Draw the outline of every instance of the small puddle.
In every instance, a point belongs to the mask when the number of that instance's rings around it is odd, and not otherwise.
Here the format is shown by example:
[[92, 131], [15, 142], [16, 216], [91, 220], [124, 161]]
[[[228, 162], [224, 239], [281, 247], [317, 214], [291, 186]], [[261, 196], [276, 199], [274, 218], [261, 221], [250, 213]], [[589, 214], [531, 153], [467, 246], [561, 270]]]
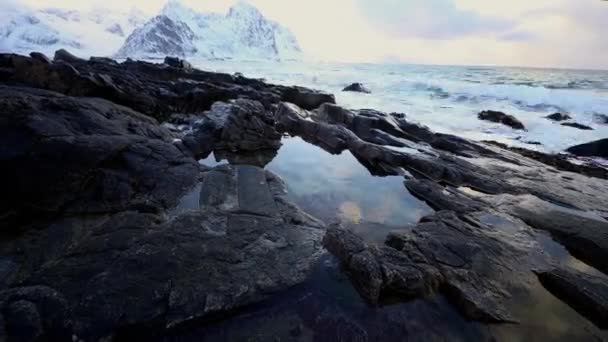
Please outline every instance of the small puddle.
[[266, 168], [279, 175], [288, 185], [290, 198], [306, 212], [328, 223], [340, 222], [351, 227], [369, 241], [382, 242], [390, 230], [406, 229], [409, 225], [417, 223], [422, 217], [434, 213], [430, 207], [410, 194], [403, 184], [404, 178], [400, 176], [374, 177], [348, 150], [338, 155], [333, 155], [296, 137], [284, 139], [278, 154]]
[[194, 210], [198, 210], [200, 207], [200, 195], [202, 187], [202, 183], [199, 182], [194, 188], [186, 193], [180, 200], [177, 206], [169, 211], [167, 214], [169, 218], [173, 218], [187, 211]]
[[[267, 164], [266, 168], [281, 177], [287, 185], [290, 199], [306, 212], [328, 223], [342, 223], [350, 227], [370, 242], [382, 242], [391, 230], [406, 230], [409, 225], [417, 223], [421, 217], [434, 213], [430, 207], [410, 194], [403, 184], [404, 178], [400, 176], [374, 177], [357, 159], [347, 150], [338, 155], [332, 155], [321, 148], [306, 142], [298, 137], [283, 138], [283, 145], [276, 156]], [[203, 165], [211, 167], [228, 163], [213, 153], [205, 159], [199, 162]], [[185, 203], [195, 203], [189, 194], [183, 199], [178, 208], [194, 208]]]

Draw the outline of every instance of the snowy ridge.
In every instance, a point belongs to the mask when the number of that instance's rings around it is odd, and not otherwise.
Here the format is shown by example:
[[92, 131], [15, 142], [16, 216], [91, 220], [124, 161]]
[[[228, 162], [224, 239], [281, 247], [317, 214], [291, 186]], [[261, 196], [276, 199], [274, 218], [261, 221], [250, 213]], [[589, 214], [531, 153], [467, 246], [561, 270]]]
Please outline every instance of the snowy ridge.
[[143, 13], [134, 9], [127, 12], [121, 12], [98, 8], [88, 11], [77, 11], [54, 8], [34, 10], [25, 7], [5, 8], [0, 10], [0, 51], [26, 54], [32, 51], [37, 51], [52, 55], [56, 50], [64, 48], [80, 56], [110, 56], [124, 43], [125, 37], [131, 33], [135, 28], [143, 24], [147, 18]]
[[288, 60], [299, 59], [301, 55], [301, 50], [295, 37], [288, 29], [273, 21], [267, 19], [253, 6], [243, 1], [239, 2], [229, 9], [228, 13], [224, 15], [216, 13], [203, 13], [197, 12], [185, 6], [178, 0], [169, 0], [158, 16], [149, 21], [140, 29], [134, 31], [117, 53], [117, 57], [148, 58], [163, 57], [169, 54], [184, 57], [211, 58], [216, 59], [265, 59]]

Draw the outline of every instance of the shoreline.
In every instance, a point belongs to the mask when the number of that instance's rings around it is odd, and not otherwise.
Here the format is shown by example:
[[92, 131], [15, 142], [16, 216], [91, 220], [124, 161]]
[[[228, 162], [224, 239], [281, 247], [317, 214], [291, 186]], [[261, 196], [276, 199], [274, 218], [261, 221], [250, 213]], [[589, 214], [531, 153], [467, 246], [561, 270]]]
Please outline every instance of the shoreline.
[[[203, 71], [182, 60], [168, 58], [161, 64], [128, 60], [122, 63], [106, 58], [84, 60], [60, 50], [52, 60], [41, 54], [26, 56], [0, 53], [0, 107], [4, 113], [0, 125], [3, 194], [0, 227], [7, 236], [0, 244], [4, 280], [0, 289], [1, 339], [125, 339], [131, 337], [160, 339], [197, 322], [236, 317], [242, 309], [279, 297], [283, 293], [308, 281], [321, 260], [332, 254], [342, 265], [330, 272], [344, 273], [362, 300], [371, 307], [381, 307], [388, 303], [439, 297], [446, 299], [462, 319], [478, 322], [484, 327], [505, 324], [525, 337], [522, 296], [532, 296], [537, 285], [577, 312], [572, 318], [581, 325], [576, 337], [604, 336], [608, 305], [605, 301], [608, 290], [608, 171], [603, 167], [571, 163], [566, 157], [436, 133], [398, 113], [385, 113], [371, 109], [351, 110], [335, 105], [335, 95], [297, 86], [274, 85], [241, 76]], [[311, 216], [286, 196], [289, 189], [280, 176], [263, 168], [280, 152], [283, 135], [295, 136], [334, 155], [347, 151], [372, 175], [403, 177], [404, 189], [435, 210], [404, 232], [387, 234], [384, 243], [369, 243], [352, 231]], [[569, 266], [541, 246], [540, 235], [549, 234], [573, 259], [597, 271], [591, 275]], [[170, 215], [172, 209], [196, 186], [200, 186], [199, 208]], [[198, 162], [213, 153], [223, 153], [232, 164], [209, 167]], [[586, 310], [591, 302], [596, 310]]]

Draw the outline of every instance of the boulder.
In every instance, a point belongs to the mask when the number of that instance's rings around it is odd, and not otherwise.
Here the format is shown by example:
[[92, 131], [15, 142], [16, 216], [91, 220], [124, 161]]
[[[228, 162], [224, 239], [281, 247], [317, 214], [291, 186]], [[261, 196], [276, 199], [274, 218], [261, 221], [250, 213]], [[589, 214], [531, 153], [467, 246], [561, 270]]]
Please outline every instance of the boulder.
[[547, 116], [545, 117], [550, 120], [559, 122], [560, 121], [564, 121], [572, 119], [572, 118], [570, 115], [558, 112]]
[[54, 57], [54, 61], [62, 61], [68, 63], [72, 63], [77, 64], [86, 62], [84, 59], [77, 57], [66, 50], [64, 49], [60, 49], [55, 52]]
[[315, 109], [325, 103], [335, 103], [335, 99], [334, 95], [308, 89], [301, 87], [294, 86], [292, 87], [285, 87], [281, 99], [283, 101], [292, 103], [304, 109], [311, 110]]
[[245, 153], [260, 150], [277, 150], [281, 145], [282, 135], [274, 129], [274, 114], [265, 109], [261, 102], [243, 99], [238, 99], [226, 103], [217, 101], [207, 113], [191, 127], [193, 132], [184, 138], [185, 145], [189, 147], [194, 154], [200, 156], [208, 154], [211, 150], [218, 150], [239, 151]]
[[192, 69], [192, 65], [187, 61], [183, 59], [181, 59], [177, 57], [172, 57], [166, 56], [163, 63], [169, 66], [186, 70], [190, 70]]
[[96, 214], [120, 211], [142, 206], [158, 210], [172, 206], [181, 195], [195, 183], [199, 172], [197, 163], [175, 140], [169, 131], [159, 126], [155, 120], [126, 108], [101, 99], [68, 97], [54, 92], [33, 89], [0, 86], [0, 107], [5, 111], [0, 120], [0, 149], [2, 193], [0, 200], [2, 204], [2, 219], [17, 218], [28, 220], [39, 215], [56, 215], [60, 213], [79, 214]]
[[344, 92], [357, 92], [370, 94], [371, 92], [370, 90], [366, 88], [363, 84], [359, 83], [352, 83], [343, 89]]
[[42, 53], [38, 52], [31, 52], [30, 55], [31, 58], [35, 60], [39, 61], [45, 64], [51, 64], [52, 62], [47, 56]]
[[503, 124], [517, 130], [525, 130], [525, 126], [518, 119], [511, 115], [506, 114], [502, 112], [497, 111], [487, 110], [488, 111], [483, 111], [478, 114], [478, 118], [481, 120], [489, 121]]
[[599, 157], [608, 158], [608, 138], [599, 140], [571, 147], [566, 150], [568, 152], [578, 156], [591, 157], [596, 156], [594, 157]]
[[568, 123], [563, 123], [560, 125], [565, 126], [575, 128], [582, 130], [592, 130], [594, 129], [588, 126], [573, 122], [566, 122]]

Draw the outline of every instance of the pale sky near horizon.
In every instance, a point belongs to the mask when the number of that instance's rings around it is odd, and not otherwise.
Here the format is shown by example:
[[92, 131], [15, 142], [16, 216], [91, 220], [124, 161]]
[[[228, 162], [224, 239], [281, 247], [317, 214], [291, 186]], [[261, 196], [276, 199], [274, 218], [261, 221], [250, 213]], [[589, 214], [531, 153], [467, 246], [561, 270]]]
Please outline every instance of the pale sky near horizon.
[[[321, 59], [354, 62], [377, 62], [388, 61], [431, 64], [510, 65], [542, 67], [585, 68], [608, 69], [608, 1], [596, 0], [511, 0], [507, 1], [471, 0], [248, 0], [266, 16], [290, 28], [307, 54]], [[67, 0], [0, 0], [18, 2], [37, 8], [56, 7], [80, 9], [97, 6], [128, 10], [135, 7], [151, 15], [158, 12], [167, 0], [111, 0], [97, 1]], [[183, 4], [198, 10], [225, 12], [235, 0], [182, 0]]]

